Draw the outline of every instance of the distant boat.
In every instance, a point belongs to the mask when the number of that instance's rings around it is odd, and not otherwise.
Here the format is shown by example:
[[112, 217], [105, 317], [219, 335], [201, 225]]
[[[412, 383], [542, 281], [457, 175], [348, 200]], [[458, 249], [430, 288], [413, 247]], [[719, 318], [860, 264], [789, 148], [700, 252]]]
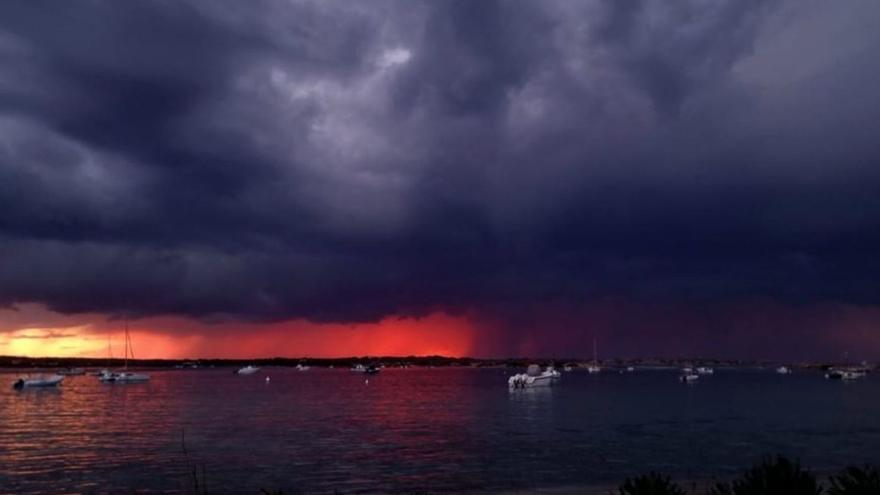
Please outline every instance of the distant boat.
[[126, 318], [124, 328], [124, 364], [123, 371], [116, 372], [105, 369], [99, 375], [99, 381], [106, 383], [117, 383], [121, 384], [130, 383], [142, 383], [151, 380], [148, 374], [128, 372], [128, 363], [129, 355], [134, 358], [132, 343]]
[[633, 372], [635, 371], [635, 367], [631, 366], [627, 366], [626, 369], [627, 372]]
[[365, 367], [364, 368], [363, 373], [368, 374], [377, 374], [380, 372], [381, 368], [374, 365], [369, 365]]
[[602, 369], [598, 362], [597, 355], [597, 342], [595, 338], [593, 340], [593, 360], [591, 364], [587, 366], [587, 371], [591, 374], [595, 374], [600, 373]]
[[714, 369], [709, 367], [698, 367], [696, 370], [698, 375], [707, 375], [714, 374]]
[[685, 367], [681, 370], [683, 374], [692, 374], [694, 373], [694, 369], [691, 367]]
[[573, 370], [573, 366], [569, 365], [565, 365], [563, 369], [564, 371], [569, 372]]
[[310, 366], [301, 364], [297, 364], [296, 369], [299, 371], [306, 371], [310, 369]]
[[833, 368], [824, 376], [829, 379], [842, 380], [853, 380], [865, 377], [867, 374], [866, 370], [858, 368], [842, 369], [837, 369]]
[[791, 374], [792, 370], [789, 368], [785, 366], [781, 366], [775, 369], [776, 373], [781, 374]]
[[79, 376], [85, 374], [85, 370], [82, 368], [66, 368], [57, 372], [57, 374], [64, 376]]
[[699, 379], [699, 375], [698, 374], [690, 373], [686, 373], [679, 376], [679, 381], [683, 382], [684, 383], [692, 383]]
[[559, 372], [555, 370], [553, 366], [548, 366], [543, 372], [538, 364], [533, 364], [528, 366], [526, 373], [516, 374], [509, 377], [508, 382], [509, 388], [514, 389], [531, 388], [533, 387], [548, 386], [558, 380], [561, 376]]
[[54, 375], [41, 376], [30, 378], [19, 378], [13, 385], [13, 389], [20, 390], [26, 388], [49, 387], [56, 387], [64, 380], [64, 376], [59, 374], [52, 374]]
[[246, 366], [238, 369], [235, 373], [235, 374], [242, 375], [248, 375], [253, 374], [260, 370], [260, 368], [252, 365], [248, 365]]

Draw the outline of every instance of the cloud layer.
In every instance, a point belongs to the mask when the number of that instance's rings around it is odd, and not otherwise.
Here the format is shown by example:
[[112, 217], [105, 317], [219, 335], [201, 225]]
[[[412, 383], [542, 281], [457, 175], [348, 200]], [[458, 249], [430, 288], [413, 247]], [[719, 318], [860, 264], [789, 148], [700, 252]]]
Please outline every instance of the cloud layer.
[[203, 1], [183, 2], [7, 2], [0, 12], [0, 305], [33, 302], [63, 313], [94, 312], [264, 321], [302, 318], [323, 322], [377, 321], [388, 315], [422, 315], [436, 310], [504, 312], [505, 308], [559, 301], [588, 301], [611, 297], [654, 303], [767, 299], [799, 304], [826, 301], [880, 304], [880, 167], [876, 123], [880, 116], [879, 5], [875, 2], [767, 1], [414, 2]]

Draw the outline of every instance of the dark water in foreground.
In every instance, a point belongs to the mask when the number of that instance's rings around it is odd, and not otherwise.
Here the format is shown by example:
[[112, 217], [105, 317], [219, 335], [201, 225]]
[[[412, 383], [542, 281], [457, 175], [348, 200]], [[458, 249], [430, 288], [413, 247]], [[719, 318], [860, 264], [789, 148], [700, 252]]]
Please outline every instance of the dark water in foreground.
[[[880, 461], [880, 375], [849, 383], [827, 381], [818, 374], [777, 375], [771, 372], [720, 370], [691, 387], [677, 382], [673, 371], [638, 371], [632, 374], [571, 372], [554, 388], [509, 392], [505, 384], [510, 369], [388, 369], [365, 384], [364, 376], [340, 369], [265, 369], [253, 376], [234, 376], [229, 369], [153, 372], [149, 384], [102, 385], [93, 377], [69, 377], [60, 390], [10, 390], [14, 375], [0, 374], [0, 493], [140, 493], [189, 491], [188, 464], [204, 470], [210, 493], [259, 493], [261, 488], [298, 492], [489, 491], [563, 485], [613, 484], [630, 475], [656, 469], [686, 479], [730, 475], [768, 452], [798, 456], [816, 470], [834, 469], [845, 464]], [[183, 430], [188, 456], [181, 451]]]

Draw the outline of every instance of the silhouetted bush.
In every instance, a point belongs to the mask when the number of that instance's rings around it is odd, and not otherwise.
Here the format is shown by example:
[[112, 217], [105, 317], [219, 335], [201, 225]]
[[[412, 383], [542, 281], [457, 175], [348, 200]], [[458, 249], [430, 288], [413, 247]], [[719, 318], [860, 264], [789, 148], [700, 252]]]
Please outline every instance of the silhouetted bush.
[[685, 495], [685, 492], [667, 476], [652, 472], [651, 473], [626, 480], [619, 488], [620, 495]]
[[876, 495], [880, 494], [880, 470], [876, 467], [866, 465], [863, 467], [849, 466], [838, 474], [830, 478], [830, 487], [828, 491], [828, 495]]
[[774, 458], [767, 457], [758, 465], [751, 468], [740, 478], [728, 483], [719, 483], [709, 490], [709, 495], [819, 495], [822, 491], [813, 474], [803, 469], [797, 461], [792, 461], [780, 455]]

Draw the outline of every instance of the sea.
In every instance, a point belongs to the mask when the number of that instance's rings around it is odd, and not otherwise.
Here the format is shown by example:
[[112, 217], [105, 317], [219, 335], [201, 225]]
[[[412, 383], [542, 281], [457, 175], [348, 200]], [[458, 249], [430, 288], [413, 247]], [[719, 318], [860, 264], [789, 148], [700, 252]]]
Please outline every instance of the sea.
[[604, 370], [595, 376], [580, 370], [566, 372], [554, 387], [509, 391], [507, 377], [523, 370], [504, 368], [387, 368], [373, 377], [343, 369], [312, 368], [306, 371], [270, 367], [248, 376], [235, 375], [232, 368], [150, 371], [151, 381], [140, 384], [102, 384], [93, 376], [69, 376], [58, 389], [11, 389], [20, 372], [0, 372], [0, 494], [136, 493], [293, 494], [304, 493], [535, 493], [557, 487], [612, 487], [627, 477], [655, 470], [681, 480], [725, 479], [768, 455], [786, 454], [819, 473], [829, 473], [848, 464], [880, 463], [880, 375], [847, 382], [827, 380], [819, 372], [774, 373], [772, 369], [720, 369], [692, 384], [679, 383], [677, 369]]

